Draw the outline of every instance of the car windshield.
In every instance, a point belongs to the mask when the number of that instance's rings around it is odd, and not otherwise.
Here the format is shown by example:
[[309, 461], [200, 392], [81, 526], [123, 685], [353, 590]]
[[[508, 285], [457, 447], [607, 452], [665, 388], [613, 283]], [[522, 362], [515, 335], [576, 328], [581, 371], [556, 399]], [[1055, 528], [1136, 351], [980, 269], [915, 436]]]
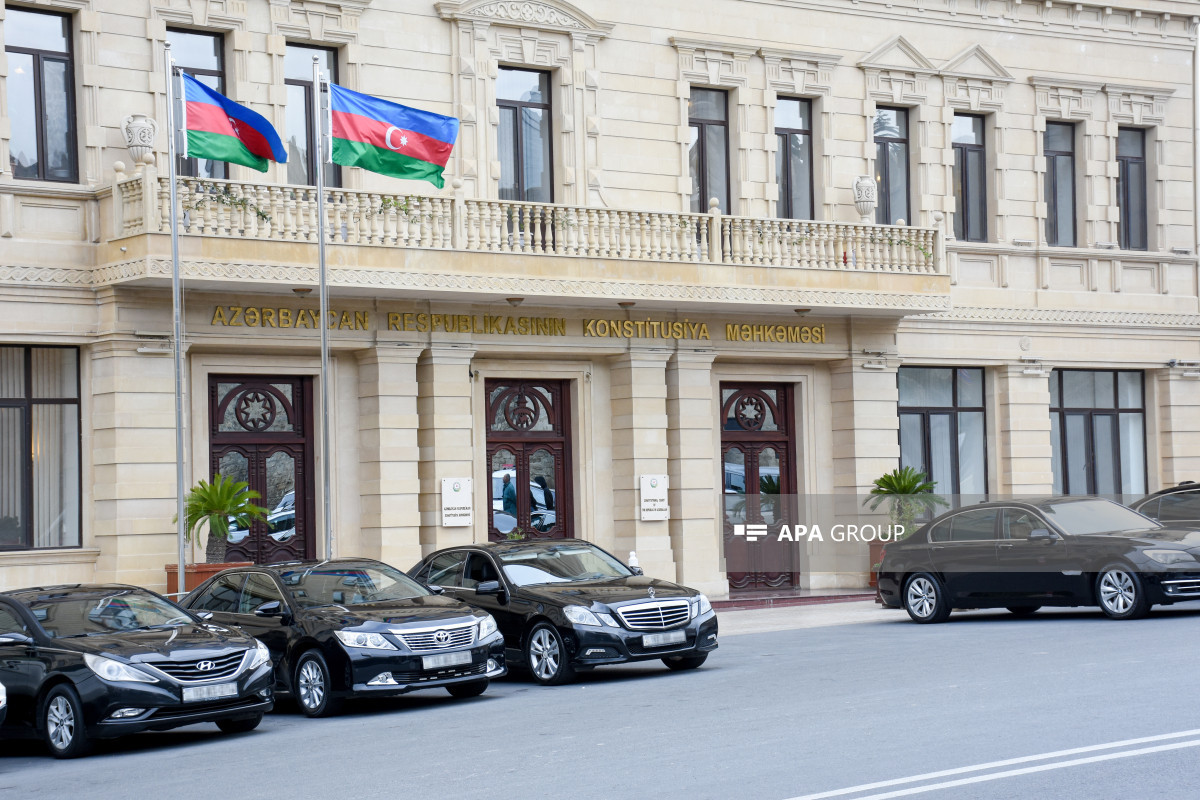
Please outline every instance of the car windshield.
[[533, 549], [521, 549], [498, 554], [506, 577], [516, 586], [562, 582], [593, 580], [626, 577], [632, 574], [625, 566], [611, 556], [597, 548], [587, 545], [572, 544]]
[[25, 602], [49, 637], [58, 638], [106, 634], [192, 624], [194, 620], [189, 614], [166, 600], [139, 589], [111, 589], [85, 592], [48, 592]]
[[404, 574], [386, 565], [374, 563], [350, 563], [340, 562], [279, 571], [280, 578], [298, 605], [306, 608], [334, 605], [347, 606], [378, 602], [403, 600], [431, 594], [426, 589]]
[[1069, 534], [1075, 535], [1142, 530], [1163, 527], [1152, 520], [1123, 506], [1107, 500], [1098, 499], [1092, 500], [1068, 501], [1048, 504], [1044, 509], [1047, 517]]

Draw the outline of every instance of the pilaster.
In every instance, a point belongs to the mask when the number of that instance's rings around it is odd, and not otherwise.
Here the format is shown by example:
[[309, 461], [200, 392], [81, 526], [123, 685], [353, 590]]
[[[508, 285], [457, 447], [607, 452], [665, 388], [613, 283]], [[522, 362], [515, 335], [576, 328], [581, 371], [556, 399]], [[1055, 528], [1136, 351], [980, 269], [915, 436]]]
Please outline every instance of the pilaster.
[[1042, 494], [1052, 492], [1053, 481], [1049, 407], [1050, 395], [1048, 375], [1026, 371], [1029, 367], [1020, 365], [1006, 365], [997, 368], [995, 374], [995, 393], [1000, 405], [996, 427], [999, 474], [997, 489], [1000, 494]]
[[472, 436], [472, 380], [470, 365], [476, 349], [470, 346], [434, 342], [421, 356], [416, 364], [418, 421], [420, 545], [423, 554], [449, 546], [468, 544], [474, 540], [472, 527], [445, 528], [441, 526], [441, 482], [442, 478], [463, 477], [474, 475], [475, 454]]
[[1162, 369], [1147, 372], [1147, 378], [1156, 381], [1159, 427], [1159, 442], [1160, 486], [1155, 486], [1153, 468], [1149, 471], [1149, 489], [1171, 486], [1185, 480], [1195, 480], [1200, 471], [1200, 381], [1193, 377], [1185, 377], [1182, 369]]

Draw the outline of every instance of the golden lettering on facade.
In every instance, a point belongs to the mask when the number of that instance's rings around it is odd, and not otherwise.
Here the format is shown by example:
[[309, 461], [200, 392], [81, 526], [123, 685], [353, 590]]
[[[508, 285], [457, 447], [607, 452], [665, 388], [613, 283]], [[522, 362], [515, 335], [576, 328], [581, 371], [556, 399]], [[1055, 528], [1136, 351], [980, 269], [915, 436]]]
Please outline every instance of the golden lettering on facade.
[[825, 324], [809, 326], [774, 324], [744, 324], [732, 323], [725, 326], [726, 337], [727, 341], [736, 341], [774, 343], [805, 343], [820, 344], [825, 343]]
[[621, 338], [710, 339], [707, 323], [693, 323], [687, 319], [679, 321], [633, 320], [583, 319], [583, 333], [584, 337]]
[[566, 336], [566, 318], [494, 316], [487, 315], [481, 316], [457, 314], [438, 314], [403, 312], [390, 312], [387, 316], [387, 330], [392, 331], [427, 333], [437, 331], [452, 333], [462, 333], [500, 335]]
[[[284, 328], [304, 328], [315, 329], [319, 324], [319, 311], [310, 309], [297, 309], [262, 307], [216, 306], [210, 324], [214, 326], [237, 327]], [[363, 331], [370, 330], [370, 311], [342, 311], [330, 310], [327, 315], [329, 329]]]

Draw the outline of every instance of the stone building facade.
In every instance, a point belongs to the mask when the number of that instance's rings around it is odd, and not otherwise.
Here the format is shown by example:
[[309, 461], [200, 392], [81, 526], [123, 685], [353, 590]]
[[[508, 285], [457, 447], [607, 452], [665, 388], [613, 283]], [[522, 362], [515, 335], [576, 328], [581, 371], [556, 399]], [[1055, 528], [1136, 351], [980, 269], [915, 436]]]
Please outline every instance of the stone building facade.
[[[1144, 493], [1200, 474], [1200, 319], [1196, 250], [1196, 27], [1193, 4], [1164, 0], [1118, 5], [987, 0], [660, 1], [653, 8], [588, 0], [330, 0], [42, 0], [4, 4], [0, 32], [8, 60], [0, 76], [0, 587], [109, 579], [161, 588], [174, 552], [174, 431], [163, 41], [194, 74], [267, 117], [285, 137], [291, 158], [262, 176], [244, 167], [185, 163], [181, 182], [189, 479], [220, 472], [248, 479], [265, 494], [272, 525], [244, 533], [233, 554], [252, 559], [323, 555], [322, 519], [316, 237], [327, 235], [332, 302], [331, 434], [336, 553], [374, 556], [406, 569], [434, 548], [521, 532], [580, 536], [720, 598], [737, 589], [862, 585], [869, 565], [866, 552], [832, 555], [816, 569], [784, 577], [730, 569], [722, 507], [736, 493], [854, 494], [902, 462], [932, 473], [945, 493]], [[328, 219], [317, 225], [303, 68], [316, 53], [342, 86], [462, 119], [443, 190], [350, 169], [330, 170]], [[643, 479], [667, 478], [668, 519], [642, 518]], [[467, 484], [471, 525], [444, 525], [445, 493]]]

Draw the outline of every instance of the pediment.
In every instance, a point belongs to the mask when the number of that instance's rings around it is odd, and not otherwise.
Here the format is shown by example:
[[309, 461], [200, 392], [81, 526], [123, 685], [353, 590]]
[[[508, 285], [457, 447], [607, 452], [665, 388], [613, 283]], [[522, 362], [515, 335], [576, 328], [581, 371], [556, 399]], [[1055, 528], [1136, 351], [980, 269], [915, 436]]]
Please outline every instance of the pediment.
[[898, 35], [889, 39], [866, 56], [859, 62], [858, 66], [866, 68], [932, 73], [937, 72], [937, 68], [913, 45], [902, 36]]
[[968, 48], [949, 60], [941, 69], [940, 74], [949, 76], [973, 78], [981, 78], [994, 81], [1002, 81], [1009, 82], [1014, 80], [1013, 76], [993, 57], [981, 46], [977, 44]]
[[612, 28], [612, 24], [601, 22], [569, 3], [559, 0], [446, 0], [435, 4], [439, 14], [445, 20], [477, 20], [498, 25], [568, 32], [588, 33], [604, 37]]

